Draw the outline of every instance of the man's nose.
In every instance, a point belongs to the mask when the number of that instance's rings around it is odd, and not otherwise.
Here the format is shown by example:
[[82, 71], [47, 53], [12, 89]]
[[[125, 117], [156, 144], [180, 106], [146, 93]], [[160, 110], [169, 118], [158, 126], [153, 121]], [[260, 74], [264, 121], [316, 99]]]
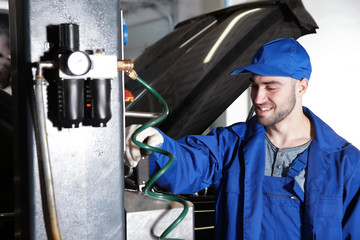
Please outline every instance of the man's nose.
[[265, 102], [266, 98], [266, 91], [263, 89], [259, 88], [257, 89], [252, 91], [252, 98], [253, 102], [257, 104], [261, 104], [261, 103]]

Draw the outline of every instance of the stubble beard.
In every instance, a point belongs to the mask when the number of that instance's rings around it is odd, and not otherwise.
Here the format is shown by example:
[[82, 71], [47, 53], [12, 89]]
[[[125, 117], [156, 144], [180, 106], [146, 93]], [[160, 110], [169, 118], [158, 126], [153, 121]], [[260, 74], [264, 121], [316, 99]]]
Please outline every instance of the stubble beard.
[[274, 107], [274, 115], [269, 118], [267, 118], [260, 116], [256, 115], [257, 117], [258, 122], [265, 127], [267, 127], [278, 123], [286, 119], [293, 110], [296, 104], [296, 102], [295, 93], [293, 92], [291, 96], [289, 98], [288, 104], [282, 109], [278, 109], [276, 105]]

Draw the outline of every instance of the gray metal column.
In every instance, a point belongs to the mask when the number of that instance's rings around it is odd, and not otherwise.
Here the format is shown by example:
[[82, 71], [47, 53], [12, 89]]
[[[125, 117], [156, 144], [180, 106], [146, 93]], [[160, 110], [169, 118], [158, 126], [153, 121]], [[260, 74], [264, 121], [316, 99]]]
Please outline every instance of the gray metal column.
[[[114, 55], [121, 59], [123, 54], [121, 46], [119, 0], [10, 0], [10, 17], [12, 50], [14, 119], [14, 149], [16, 169], [16, 216], [15, 221], [17, 239], [50, 239], [48, 218], [46, 212], [46, 203], [43, 194], [41, 171], [39, 165], [34, 137], [33, 122], [33, 116], [31, 112], [32, 84], [33, 80], [31, 63], [37, 62], [47, 49], [46, 26], [64, 23], [77, 23], [80, 28], [80, 50], [97, 49], [105, 49], [105, 54]], [[123, 200], [124, 191], [123, 182], [123, 115], [122, 76], [120, 72], [117, 79], [112, 80], [111, 101], [112, 117], [105, 128], [82, 126], [78, 128], [60, 130], [53, 126], [52, 122], [47, 120], [48, 139], [59, 223], [62, 239], [124, 239], [125, 233], [125, 226]]]

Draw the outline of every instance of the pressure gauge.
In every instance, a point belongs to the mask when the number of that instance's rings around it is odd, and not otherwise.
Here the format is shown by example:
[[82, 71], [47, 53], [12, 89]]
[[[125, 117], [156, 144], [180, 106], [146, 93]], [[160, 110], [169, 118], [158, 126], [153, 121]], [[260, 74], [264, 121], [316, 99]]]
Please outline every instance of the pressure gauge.
[[91, 68], [91, 62], [90, 58], [87, 53], [80, 51], [76, 51], [74, 52], [69, 54], [66, 59], [66, 64], [65, 62], [66, 69], [70, 76], [71, 75], [80, 76], [85, 74], [88, 73]]

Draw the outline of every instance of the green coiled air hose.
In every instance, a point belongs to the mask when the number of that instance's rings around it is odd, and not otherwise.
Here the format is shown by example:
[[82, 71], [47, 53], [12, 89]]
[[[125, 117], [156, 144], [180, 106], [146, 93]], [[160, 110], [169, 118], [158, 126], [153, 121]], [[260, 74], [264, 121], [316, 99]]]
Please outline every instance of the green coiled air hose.
[[156, 152], [165, 155], [169, 157], [169, 160], [166, 165], [153, 175], [150, 180], [146, 183], [145, 188], [145, 194], [153, 198], [174, 201], [178, 202], [184, 205], [184, 209], [178, 218], [161, 234], [160, 239], [164, 239], [185, 217], [188, 211], [188, 206], [187, 202], [183, 199], [176, 196], [159, 193], [152, 192], [151, 189], [152, 185], [167, 171], [174, 162], [174, 158], [173, 154], [165, 150], [147, 145], [147, 144], [137, 141], [136, 138], [140, 132], [161, 122], [167, 117], [168, 113], [168, 107], [166, 103], [156, 90], [155, 90], [148, 84], [140, 78], [136, 77], [136, 81], [139, 83], [153, 95], [157, 98], [162, 105], [162, 114], [158, 118], [150, 120], [137, 129], [132, 136], [132, 140], [135, 144], [141, 148], [152, 152]]

